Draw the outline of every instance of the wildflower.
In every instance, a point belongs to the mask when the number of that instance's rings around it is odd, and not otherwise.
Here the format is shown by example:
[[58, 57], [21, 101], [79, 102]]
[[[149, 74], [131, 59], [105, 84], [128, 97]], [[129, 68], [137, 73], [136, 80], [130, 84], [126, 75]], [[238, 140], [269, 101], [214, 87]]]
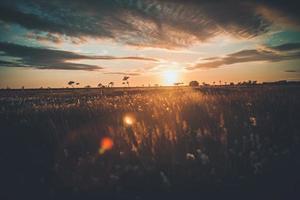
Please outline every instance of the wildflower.
[[252, 126], [256, 126], [257, 124], [256, 118], [254, 117], [250, 117], [249, 119], [250, 123]]
[[203, 164], [204, 165], [208, 164], [209, 160], [208, 154], [207, 156], [205, 153], [201, 153], [200, 157], [202, 165]]
[[64, 156], [67, 157], [68, 157], [69, 154], [67, 149], [65, 147], [64, 152]]
[[163, 171], [160, 171], [160, 175], [162, 179], [163, 185], [166, 187], [170, 187], [171, 185], [170, 181], [169, 180]]
[[194, 154], [190, 153], [187, 153], [186, 155], [186, 159], [189, 160], [195, 160], [195, 158]]

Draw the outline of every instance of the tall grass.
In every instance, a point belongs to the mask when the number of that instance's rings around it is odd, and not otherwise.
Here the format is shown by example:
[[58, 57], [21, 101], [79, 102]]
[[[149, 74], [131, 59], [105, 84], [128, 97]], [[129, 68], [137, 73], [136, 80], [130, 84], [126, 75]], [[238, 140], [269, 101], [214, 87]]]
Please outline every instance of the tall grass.
[[[34, 187], [41, 188], [42, 193], [50, 194], [68, 191], [72, 193], [93, 192], [110, 192], [119, 193], [131, 191], [174, 191], [181, 190], [202, 191], [210, 188], [245, 187], [250, 185], [258, 188], [262, 185], [268, 183], [266, 187], [272, 190], [283, 185], [274, 183], [273, 179], [285, 182], [284, 189], [289, 191], [289, 186], [299, 183], [299, 174], [296, 169], [299, 165], [300, 95], [299, 88], [290, 87], [282, 88], [256, 88], [206, 89], [199, 90], [186, 88], [130, 92], [114, 95], [101, 95], [97, 92], [91, 93], [40, 94], [26, 95], [17, 93], [1, 96], [0, 105], [2, 160], [6, 172], [5, 180], [13, 186], [29, 191]], [[99, 155], [100, 142], [103, 137], [110, 137], [114, 144], [112, 149]], [[123, 117], [129, 117], [133, 123], [127, 124]]]

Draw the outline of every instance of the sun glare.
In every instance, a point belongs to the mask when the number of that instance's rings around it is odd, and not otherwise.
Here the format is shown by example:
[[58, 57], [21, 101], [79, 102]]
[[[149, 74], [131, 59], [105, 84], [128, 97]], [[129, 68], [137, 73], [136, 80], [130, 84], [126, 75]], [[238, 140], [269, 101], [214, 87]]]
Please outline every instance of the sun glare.
[[164, 83], [167, 85], [173, 85], [176, 81], [177, 83], [178, 77], [178, 73], [175, 71], [165, 71], [163, 74]]

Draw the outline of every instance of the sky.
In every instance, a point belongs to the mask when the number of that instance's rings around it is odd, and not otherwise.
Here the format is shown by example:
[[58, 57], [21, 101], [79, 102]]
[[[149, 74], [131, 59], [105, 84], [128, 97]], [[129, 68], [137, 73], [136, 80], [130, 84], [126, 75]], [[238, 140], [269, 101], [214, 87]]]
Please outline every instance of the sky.
[[213, 0], [76, 0], [70, 1], [56, 0], [0, 0], [0, 88], [12, 88], [67, 87], [70, 80], [80, 83], [80, 88], [87, 85], [96, 86], [100, 83], [106, 85], [113, 81], [115, 86], [122, 86], [122, 77], [129, 76], [129, 86], [171, 85], [175, 82], [182, 82], [186, 84], [193, 80], [209, 83], [222, 81], [224, 83], [254, 80], [259, 82], [283, 80], [295, 81], [300, 80], [300, 21], [299, 2], [292, 0], [266, 0], [262, 1], [254, 0], [249, 1], [225, 0], [221, 1]]

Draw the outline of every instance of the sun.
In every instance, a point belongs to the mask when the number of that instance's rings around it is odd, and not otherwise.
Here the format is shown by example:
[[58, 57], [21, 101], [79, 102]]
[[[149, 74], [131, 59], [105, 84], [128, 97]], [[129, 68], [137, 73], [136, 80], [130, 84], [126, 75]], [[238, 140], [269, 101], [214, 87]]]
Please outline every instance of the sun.
[[176, 81], [177, 83], [178, 77], [178, 73], [175, 71], [165, 71], [163, 74], [164, 83], [167, 85], [173, 85]]

